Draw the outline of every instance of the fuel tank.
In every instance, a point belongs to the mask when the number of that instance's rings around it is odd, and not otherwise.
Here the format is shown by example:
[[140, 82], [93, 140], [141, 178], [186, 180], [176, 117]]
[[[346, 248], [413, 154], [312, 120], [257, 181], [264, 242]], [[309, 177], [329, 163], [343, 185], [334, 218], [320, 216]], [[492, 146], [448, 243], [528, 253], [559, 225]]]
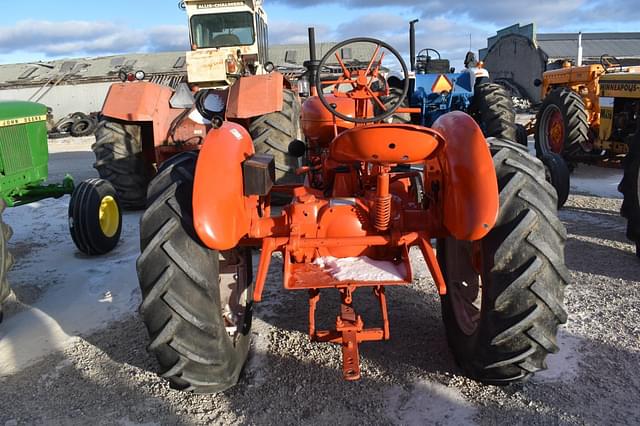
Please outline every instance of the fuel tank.
[[[322, 147], [327, 147], [335, 136], [334, 129], [334, 115], [326, 108], [318, 97], [314, 96], [307, 99], [302, 106], [302, 128], [308, 144], [311, 147], [321, 146]], [[336, 110], [341, 113], [348, 116], [355, 116], [355, 102], [351, 99], [329, 95], [325, 95], [328, 102], [336, 105]], [[335, 117], [338, 133], [354, 127], [354, 124]]]

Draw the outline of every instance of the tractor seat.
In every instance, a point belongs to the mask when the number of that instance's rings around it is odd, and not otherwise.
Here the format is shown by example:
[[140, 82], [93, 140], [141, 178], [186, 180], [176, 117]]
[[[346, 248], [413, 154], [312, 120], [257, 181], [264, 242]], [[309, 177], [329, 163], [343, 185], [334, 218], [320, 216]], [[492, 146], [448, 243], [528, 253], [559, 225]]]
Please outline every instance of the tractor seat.
[[425, 60], [420, 63], [419, 69], [423, 70], [424, 74], [448, 74], [450, 71], [450, 64], [449, 60], [445, 59], [431, 59], [427, 61]]
[[233, 34], [222, 34], [215, 37], [212, 41], [212, 46], [236, 46], [241, 44], [241, 42], [237, 35]]
[[375, 164], [402, 164], [420, 162], [432, 155], [438, 148], [442, 140], [442, 136], [434, 130], [420, 126], [405, 124], [377, 124], [353, 128], [343, 132], [334, 139], [331, 145], [330, 152], [331, 158], [339, 162], [345, 163], [357, 161], [363, 161]]

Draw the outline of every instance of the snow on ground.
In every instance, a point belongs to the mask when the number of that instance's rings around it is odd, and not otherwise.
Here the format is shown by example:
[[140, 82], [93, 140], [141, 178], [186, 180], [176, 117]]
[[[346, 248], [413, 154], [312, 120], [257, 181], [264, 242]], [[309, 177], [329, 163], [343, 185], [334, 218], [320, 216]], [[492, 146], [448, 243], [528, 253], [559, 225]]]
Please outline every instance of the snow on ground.
[[122, 240], [113, 252], [99, 258], [91, 258], [80, 253], [72, 242], [68, 229], [68, 196], [55, 200], [45, 200], [37, 203], [6, 210], [3, 216], [4, 221], [13, 228], [14, 234], [9, 243], [9, 247], [17, 260], [7, 277], [16, 294], [27, 295], [31, 303], [11, 308], [11, 302], [5, 307], [7, 315], [0, 329], [0, 377], [14, 373], [54, 351], [60, 350], [75, 342], [74, 338], [105, 327], [112, 321], [117, 320], [135, 311], [140, 301], [135, 268], [135, 260], [139, 251], [137, 228], [140, 214], [127, 212], [123, 217]]
[[[570, 179], [570, 193], [588, 195], [611, 198], [622, 198], [622, 195], [618, 192], [617, 188], [622, 178], [623, 170], [615, 168], [606, 168], [582, 164], [578, 164], [572, 173]], [[531, 154], [535, 155], [534, 137], [529, 135], [528, 142], [528, 149]]]
[[382, 281], [402, 281], [405, 279], [404, 264], [396, 265], [392, 262], [375, 260], [365, 256], [362, 257], [339, 258], [331, 257], [320, 257], [314, 263], [327, 272], [334, 278], [339, 281], [365, 281], [369, 282]]
[[411, 385], [408, 391], [399, 386], [395, 386], [386, 392], [385, 396], [388, 402], [387, 408], [389, 417], [393, 419], [394, 423], [405, 425], [424, 425], [427, 421], [431, 424], [474, 425], [473, 416], [477, 413], [471, 403], [465, 399], [461, 392], [453, 388], [431, 381], [422, 380]]
[[568, 333], [563, 327], [558, 330], [557, 340], [560, 350], [558, 353], [550, 354], [546, 360], [548, 369], [537, 373], [532, 380], [538, 382], [545, 382], [570, 381], [578, 376], [579, 369], [579, 365], [583, 357], [580, 351], [581, 339]]
[[576, 194], [581, 194], [612, 198], [622, 198], [622, 194], [617, 189], [623, 174], [623, 170], [614, 168], [605, 168], [579, 164], [571, 175], [571, 193]]

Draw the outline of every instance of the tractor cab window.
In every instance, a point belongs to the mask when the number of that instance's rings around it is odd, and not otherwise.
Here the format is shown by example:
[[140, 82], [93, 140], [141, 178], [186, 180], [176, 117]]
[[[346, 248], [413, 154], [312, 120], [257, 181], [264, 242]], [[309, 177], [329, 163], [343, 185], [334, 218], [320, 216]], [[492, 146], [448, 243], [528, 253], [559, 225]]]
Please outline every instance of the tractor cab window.
[[254, 45], [255, 37], [253, 22], [253, 15], [248, 12], [234, 12], [236, 13], [212, 14], [196, 15], [192, 16], [191, 20], [192, 42], [199, 48], [211, 48], [230, 47], [248, 45]]

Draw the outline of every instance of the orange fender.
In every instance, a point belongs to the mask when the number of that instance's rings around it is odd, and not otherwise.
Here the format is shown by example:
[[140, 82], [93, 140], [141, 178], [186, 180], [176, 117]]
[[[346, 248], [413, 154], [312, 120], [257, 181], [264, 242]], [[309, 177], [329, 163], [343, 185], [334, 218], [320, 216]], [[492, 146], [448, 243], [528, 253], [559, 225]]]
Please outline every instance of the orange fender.
[[120, 120], [125, 122], [152, 123], [154, 140], [154, 146], [162, 146], [167, 139], [171, 124], [177, 116], [183, 113], [185, 109], [175, 109], [170, 107], [170, 100], [174, 93], [170, 87], [153, 83], [140, 81], [141, 82], [115, 83], [111, 85], [101, 112], [103, 116]]
[[217, 250], [228, 250], [234, 248], [243, 237], [249, 232], [251, 224], [251, 205], [256, 206], [258, 197], [244, 197], [242, 163], [255, 152], [251, 137], [243, 127], [234, 123], [226, 122], [218, 129], [210, 130], [202, 147], [197, 161], [193, 193], [193, 214], [196, 233], [207, 247]]
[[491, 154], [481, 130], [473, 118], [462, 112], [456, 111], [441, 116], [432, 127], [442, 134], [446, 142], [438, 156], [443, 174], [443, 225], [458, 240], [476, 241], [484, 237], [495, 225], [499, 209], [499, 195], [496, 175]]
[[283, 106], [283, 99], [284, 79], [283, 75], [277, 72], [264, 75], [248, 76], [240, 78], [233, 84], [229, 90], [228, 102], [226, 110], [226, 117], [230, 119], [244, 119], [261, 116], [265, 114], [282, 110]]
[[169, 87], [147, 82], [130, 82], [128, 83], [116, 83], [111, 85], [102, 109], [102, 114], [105, 116], [129, 122], [135, 121], [139, 122], [154, 121], [158, 108], [169, 108], [169, 101], [173, 95], [173, 90]]

